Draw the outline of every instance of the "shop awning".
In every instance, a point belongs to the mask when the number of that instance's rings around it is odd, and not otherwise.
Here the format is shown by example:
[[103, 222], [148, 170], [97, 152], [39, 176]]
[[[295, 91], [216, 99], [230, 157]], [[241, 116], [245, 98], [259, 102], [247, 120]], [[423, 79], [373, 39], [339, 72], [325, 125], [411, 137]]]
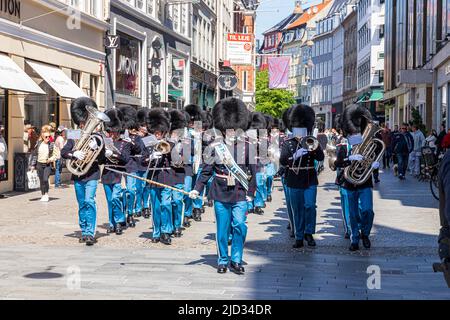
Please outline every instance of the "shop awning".
[[180, 98], [184, 97], [183, 96], [183, 91], [179, 90], [175, 90], [169, 89], [168, 95], [170, 96], [174, 96]]
[[62, 97], [75, 99], [76, 98], [84, 96], [87, 96], [62, 70], [56, 67], [35, 62], [27, 61], [27, 62], [56, 92]]
[[371, 94], [368, 101], [378, 101], [383, 99], [383, 91], [375, 90], [371, 93]]
[[366, 102], [367, 101], [366, 97], [367, 99], [367, 94], [362, 94], [364, 95], [361, 95], [358, 99], [356, 103]]
[[45, 92], [23, 71], [11, 58], [4, 54], [0, 54], [0, 88], [24, 92], [41, 94], [45, 94]]

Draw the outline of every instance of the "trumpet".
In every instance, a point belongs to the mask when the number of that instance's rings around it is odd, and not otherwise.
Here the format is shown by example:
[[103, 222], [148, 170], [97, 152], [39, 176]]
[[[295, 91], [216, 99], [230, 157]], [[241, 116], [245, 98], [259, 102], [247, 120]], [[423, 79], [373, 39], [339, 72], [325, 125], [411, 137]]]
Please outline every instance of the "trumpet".
[[[319, 146], [319, 142], [317, 138], [313, 136], [306, 136], [302, 138], [301, 138], [297, 145], [297, 151], [299, 146], [301, 146], [301, 148], [305, 149], [309, 152], [315, 151]], [[296, 167], [293, 165], [292, 169], [297, 176], [301, 168], [301, 164], [302, 158], [301, 156]]]
[[163, 153], [161, 154], [166, 154], [170, 153], [171, 149], [171, 147], [169, 143], [167, 141], [161, 140], [154, 146], [154, 150]]

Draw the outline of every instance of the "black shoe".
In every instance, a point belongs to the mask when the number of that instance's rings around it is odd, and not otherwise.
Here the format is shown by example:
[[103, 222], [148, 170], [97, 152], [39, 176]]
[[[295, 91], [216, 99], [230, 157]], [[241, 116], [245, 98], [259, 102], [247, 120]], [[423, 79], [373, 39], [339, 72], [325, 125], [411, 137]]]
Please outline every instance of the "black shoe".
[[182, 233], [181, 228], [176, 228], [178, 229], [175, 229], [174, 233], [174, 237], [178, 237], [177, 238], [181, 237]]
[[262, 207], [262, 208], [266, 208], [266, 203], [264, 203]]
[[272, 197], [273, 196], [269, 195], [267, 197], [267, 202], [272, 202]]
[[136, 225], [132, 215], [128, 215], [127, 218], [127, 226], [134, 228], [135, 226]]
[[138, 212], [132, 215], [135, 217], [141, 217], [142, 215], [142, 213], [140, 212]]
[[161, 243], [168, 245], [171, 245], [171, 238], [169, 234], [163, 233], [160, 239]]
[[350, 234], [349, 233], [345, 233], [344, 238], [346, 239], [350, 239]]
[[109, 226], [107, 230], [107, 234], [110, 234], [115, 232], [115, 227], [111, 226]]
[[85, 243], [87, 238], [86, 236], [81, 236], [81, 238], [79, 238], [79, 243]]
[[228, 246], [232, 245], [232, 241], [230, 238], [228, 241]]
[[149, 208], [146, 208], [144, 209], [142, 214], [145, 219], [146, 219], [150, 218], [151, 214], [151, 212]]
[[205, 213], [205, 209], [203, 206], [200, 210], [200, 211], [202, 214]]
[[152, 238], [151, 241], [152, 243], [156, 243], [160, 242], [160, 238], [159, 237], [157, 238]]
[[201, 221], [201, 209], [195, 208], [193, 210], [193, 219], [198, 222]]
[[187, 228], [191, 226], [191, 224], [189, 220], [190, 217], [186, 217], [185, 215], [183, 225], [186, 229]]
[[374, 179], [376, 180], [373, 182], [378, 183], [381, 181], [379, 179]]
[[291, 227], [290, 223], [288, 223], [287, 228], [289, 231], [291, 228]]
[[218, 266], [217, 271], [218, 273], [222, 274], [227, 272], [227, 266], [222, 264]]
[[255, 212], [254, 209], [248, 209], [248, 213], [251, 214], [253, 214]]
[[116, 226], [115, 230], [115, 234], [117, 235], [121, 235], [123, 231], [122, 226], [119, 222]]
[[2, 194], [0, 194], [0, 199], [6, 198], [6, 196]]
[[92, 236], [87, 236], [86, 238], [86, 242], [85, 242], [87, 246], [91, 246], [95, 244], [98, 241]]
[[208, 205], [207, 203], [208, 207], [213, 207], [213, 201], [212, 200], [208, 200]]
[[264, 212], [261, 207], [255, 207], [255, 214], [262, 215]]
[[290, 231], [289, 234], [290, 238], [294, 238], [295, 236], [294, 232], [292, 231]]
[[293, 244], [293, 248], [302, 248], [304, 245], [303, 240], [296, 240], [294, 246]]
[[371, 245], [371, 243], [368, 236], [363, 236], [361, 237], [364, 248], [369, 249], [370, 249]]
[[349, 248], [350, 251], [355, 251], [359, 250], [359, 244], [352, 243]]
[[307, 242], [308, 246], [314, 247], [315, 245], [316, 247], [316, 243], [312, 235], [310, 234], [305, 234], [304, 238]]
[[238, 274], [243, 274], [245, 271], [244, 267], [240, 264], [239, 263], [231, 262], [230, 265], [230, 269], [234, 272]]

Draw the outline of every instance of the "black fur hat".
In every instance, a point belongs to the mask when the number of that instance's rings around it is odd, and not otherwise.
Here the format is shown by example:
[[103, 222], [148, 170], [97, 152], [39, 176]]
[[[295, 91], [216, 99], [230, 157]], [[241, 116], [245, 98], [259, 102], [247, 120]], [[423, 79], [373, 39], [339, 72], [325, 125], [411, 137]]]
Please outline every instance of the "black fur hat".
[[72, 99], [70, 111], [71, 111], [71, 117], [72, 119], [76, 125], [80, 125], [81, 122], [85, 122], [87, 120], [88, 116], [88, 110], [87, 112], [86, 106], [91, 106], [97, 109], [98, 109], [97, 105], [93, 99], [86, 97], [80, 97], [73, 100]]
[[211, 112], [209, 110], [207, 111], [202, 111], [202, 125], [204, 130], [206, 130], [212, 128], [213, 121]]
[[233, 130], [241, 129], [245, 131], [247, 130], [249, 125], [250, 113], [247, 108], [245, 104], [240, 100], [232, 97], [233, 98], [226, 98], [216, 103], [212, 110], [213, 122], [213, 126], [218, 130], [224, 132], [228, 129], [235, 129]]
[[274, 118], [272, 116], [265, 114], [264, 115], [264, 116], [266, 120], [267, 125], [267, 129], [271, 130], [274, 126]]
[[106, 111], [105, 114], [110, 118], [110, 122], [107, 122], [103, 125], [105, 125], [105, 130], [108, 131], [117, 132], [121, 132], [122, 130], [122, 123], [121, 119], [123, 116], [119, 110], [115, 108], [111, 108]]
[[315, 122], [315, 113], [313, 109], [307, 105], [299, 104], [294, 107], [290, 113], [289, 118], [289, 128], [292, 132], [292, 128], [307, 128], [308, 132], [311, 132], [314, 126]]
[[267, 122], [265, 117], [262, 113], [258, 112], [252, 112], [251, 114], [249, 128], [254, 129], [266, 129], [267, 127]]
[[280, 119], [278, 118], [274, 118], [273, 127], [271, 128], [275, 128], [280, 130], [282, 129], [281, 126], [282, 124]]
[[292, 111], [294, 107], [295, 106], [291, 106], [284, 111], [282, 115], [282, 121], [284, 128], [286, 128], [290, 130], [293, 129], [290, 126], [290, 122], [289, 117], [290, 119], [290, 114]]
[[357, 104], [353, 104], [346, 107], [341, 117], [340, 124], [341, 122], [341, 128], [345, 136], [361, 133], [363, 132], [368, 123], [372, 118], [370, 111], [366, 108]]
[[129, 129], [137, 129], [137, 110], [131, 106], [127, 105], [123, 106], [120, 106], [118, 109], [122, 112], [123, 116], [123, 120], [122, 122], [123, 128], [124, 130]]
[[189, 104], [184, 107], [184, 109], [190, 116], [190, 122], [198, 121], [202, 121], [202, 117], [201, 112], [202, 114], [202, 108], [201, 110], [200, 106], [193, 104]]
[[175, 109], [171, 109], [169, 113], [170, 113], [170, 122], [171, 126], [170, 128], [171, 132], [173, 130], [182, 129], [186, 127], [187, 127], [186, 115], [184, 111], [179, 110]]
[[168, 132], [169, 132], [170, 128], [170, 114], [162, 108], [153, 108], [148, 112], [147, 121], [147, 126], [148, 130], [150, 133], [154, 133], [155, 131]]
[[136, 121], [137, 119], [137, 125], [140, 126], [146, 126], [146, 119], [148, 115], [149, 109], [144, 107], [145, 108], [140, 108], [137, 112]]

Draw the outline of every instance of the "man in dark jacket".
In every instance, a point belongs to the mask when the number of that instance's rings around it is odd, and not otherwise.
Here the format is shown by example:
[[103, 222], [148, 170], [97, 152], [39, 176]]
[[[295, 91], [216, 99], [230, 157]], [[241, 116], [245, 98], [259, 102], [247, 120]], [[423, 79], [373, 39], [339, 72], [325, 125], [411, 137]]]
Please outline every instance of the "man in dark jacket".
[[398, 164], [398, 172], [400, 180], [404, 180], [406, 173], [408, 165], [409, 155], [413, 148], [414, 144], [413, 139], [411, 135], [407, 130], [407, 125], [403, 124], [401, 127], [401, 131], [395, 134], [394, 133], [392, 144], [392, 149], [397, 158]]

